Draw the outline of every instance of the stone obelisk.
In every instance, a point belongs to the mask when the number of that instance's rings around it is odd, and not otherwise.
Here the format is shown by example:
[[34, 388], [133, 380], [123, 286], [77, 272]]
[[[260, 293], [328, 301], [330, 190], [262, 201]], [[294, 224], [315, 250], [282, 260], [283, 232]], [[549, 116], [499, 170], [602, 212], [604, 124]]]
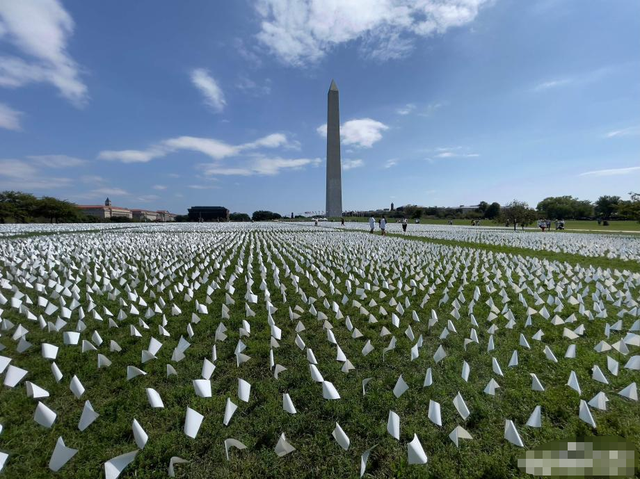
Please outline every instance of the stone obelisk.
[[326, 190], [326, 217], [342, 217], [342, 211], [341, 164], [340, 143], [339, 93], [336, 83], [332, 80], [328, 95], [327, 132], [327, 151]]

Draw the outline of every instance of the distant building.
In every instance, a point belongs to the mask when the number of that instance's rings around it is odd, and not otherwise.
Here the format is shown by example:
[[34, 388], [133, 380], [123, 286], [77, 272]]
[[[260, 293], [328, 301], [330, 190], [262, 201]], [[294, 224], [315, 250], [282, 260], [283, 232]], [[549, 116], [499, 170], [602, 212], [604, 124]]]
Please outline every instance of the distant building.
[[460, 205], [458, 209], [459, 209], [463, 212], [461, 213], [467, 213], [472, 212], [478, 209], [479, 207], [479, 205], [469, 205], [471, 206]]
[[177, 215], [169, 212], [170, 211], [164, 210], [158, 210], [157, 212], [156, 210], [157, 216], [157, 221], [164, 222], [168, 222], [175, 221]]
[[133, 219], [139, 221], [158, 221], [158, 212], [140, 209], [131, 209]]
[[104, 206], [100, 205], [79, 205], [78, 207], [84, 214], [101, 219], [109, 220], [115, 218], [126, 218], [141, 221], [157, 221], [164, 222], [175, 221], [176, 215], [165, 210], [154, 211], [139, 209], [129, 209], [129, 208], [113, 206], [111, 201], [108, 197], [105, 201]]
[[113, 206], [111, 200], [107, 198], [104, 205], [79, 205], [78, 207], [84, 214], [102, 219], [123, 218], [132, 219], [132, 212], [128, 208]]
[[393, 201], [390, 206], [390, 211], [394, 211], [395, 210]]
[[229, 211], [227, 208], [220, 206], [194, 206], [188, 209], [188, 215], [189, 221], [200, 222], [223, 221], [229, 221]]

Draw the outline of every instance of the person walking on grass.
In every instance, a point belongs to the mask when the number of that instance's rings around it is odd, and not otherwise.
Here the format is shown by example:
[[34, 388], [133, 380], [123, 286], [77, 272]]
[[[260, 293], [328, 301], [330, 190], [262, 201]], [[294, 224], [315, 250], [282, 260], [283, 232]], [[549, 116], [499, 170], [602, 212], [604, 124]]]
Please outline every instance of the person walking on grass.
[[341, 226], [344, 227], [345, 223], [344, 218], [343, 216], [341, 219]]
[[370, 233], [374, 234], [375, 224], [375, 220], [373, 216], [372, 215], [369, 219], [369, 221]]
[[402, 226], [403, 232], [404, 233], [406, 234], [408, 223], [406, 218], [403, 218], [402, 222]]
[[386, 235], [386, 222], [387, 224], [386, 218], [384, 215], [380, 221], [380, 223], [381, 235], [384, 236]]

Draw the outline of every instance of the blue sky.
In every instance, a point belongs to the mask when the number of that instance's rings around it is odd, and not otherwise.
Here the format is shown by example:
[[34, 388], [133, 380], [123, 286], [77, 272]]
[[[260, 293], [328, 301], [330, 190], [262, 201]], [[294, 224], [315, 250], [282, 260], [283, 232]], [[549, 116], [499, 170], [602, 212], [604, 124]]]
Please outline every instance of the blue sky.
[[343, 205], [346, 210], [386, 207], [390, 203], [450, 206], [519, 199], [534, 205], [546, 196], [567, 194], [594, 201], [602, 193], [624, 196], [640, 189], [640, 3], [633, 0], [348, 0], [170, 1], [0, 0], [0, 189], [17, 189], [87, 204], [101, 203], [107, 195], [117, 205], [184, 212], [191, 204], [219, 204], [243, 213], [265, 208], [283, 213], [323, 210], [325, 202], [325, 141], [321, 129], [326, 120], [327, 93], [332, 77], [340, 88], [343, 168]]

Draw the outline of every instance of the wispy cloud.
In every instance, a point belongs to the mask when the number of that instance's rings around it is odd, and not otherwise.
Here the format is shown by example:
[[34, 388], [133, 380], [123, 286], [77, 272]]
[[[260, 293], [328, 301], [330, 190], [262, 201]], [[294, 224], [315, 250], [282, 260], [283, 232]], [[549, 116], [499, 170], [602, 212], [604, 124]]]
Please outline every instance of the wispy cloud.
[[278, 157], [266, 157], [258, 156], [251, 159], [241, 162], [241, 164], [232, 166], [226, 166], [220, 163], [199, 165], [206, 176], [251, 176], [255, 175], [270, 176], [274, 176], [278, 174], [283, 170], [300, 170], [307, 166], [318, 166], [323, 161], [319, 158], [308, 159], [310, 158], [287, 159]]
[[157, 184], [153, 186], [153, 189], [157, 190], [162, 191], [167, 189], [167, 186], [158, 184]]
[[107, 150], [99, 152], [98, 159], [117, 161], [124, 163], [145, 163], [157, 158], [164, 157], [174, 152], [187, 150], [202, 153], [215, 160], [219, 160], [229, 157], [236, 156], [244, 152], [265, 148], [298, 148], [297, 142], [290, 142], [285, 134], [275, 133], [260, 138], [254, 141], [238, 145], [231, 145], [218, 139], [184, 136], [168, 139], [155, 144], [144, 150]]
[[131, 194], [127, 191], [121, 188], [115, 187], [104, 187], [93, 190], [92, 194], [95, 196], [130, 196]]
[[284, 63], [295, 66], [302, 66], [317, 62], [335, 48], [344, 43], [360, 41], [360, 47], [365, 57], [381, 61], [402, 58], [412, 51], [415, 39], [445, 33], [448, 29], [465, 25], [473, 21], [482, 5], [492, 3], [486, 0], [426, 0], [418, 2], [410, 2], [357, 0], [334, 2], [325, 7], [313, 0], [301, 0], [293, 2], [288, 0], [259, 0], [255, 5], [261, 20], [261, 30], [257, 36], [258, 40]]
[[532, 92], [543, 92], [554, 89], [568, 86], [577, 87], [582, 86], [601, 79], [620, 69], [628, 68], [629, 64], [624, 63], [609, 65], [592, 70], [573, 73], [563, 75], [542, 81], [538, 83], [531, 88]]
[[193, 185], [188, 185], [188, 188], [198, 190], [218, 189], [220, 187], [216, 185], [209, 185], [195, 184], [191, 184]]
[[449, 147], [437, 148], [434, 153], [433, 157], [442, 159], [453, 158], [475, 158], [480, 156], [478, 153], [470, 152], [468, 148], [458, 146], [454, 147]]
[[425, 117], [429, 117], [435, 114], [435, 112], [446, 105], [447, 105], [447, 102], [434, 102], [436, 103], [431, 103], [427, 105], [424, 109], [417, 112], [418, 115], [421, 116]]
[[20, 112], [11, 108], [5, 104], [0, 103], [0, 128], [2, 128], [14, 131], [22, 131], [21, 120], [22, 112]]
[[397, 109], [396, 108], [396, 113], [400, 115], [407, 115], [409, 114], [416, 109], [416, 105], [412, 103], [409, 103], [404, 106]]
[[243, 92], [256, 96], [263, 96], [271, 94], [271, 80], [267, 78], [262, 85], [259, 84], [249, 78], [245, 76], [240, 76], [236, 84], [236, 88], [237, 88]]
[[34, 161], [38, 165], [49, 168], [57, 168], [55, 169], [64, 168], [77, 167], [86, 165], [88, 161], [65, 155], [39, 155], [37, 156], [28, 156], [27, 158]]
[[157, 195], [151, 194], [149, 195], [142, 195], [137, 197], [137, 200], [145, 203], [149, 203], [157, 200], [161, 198]]
[[84, 175], [80, 177], [80, 181], [87, 184], [103, 184], [107, 181], [104, 178], [98, 175]]
[[13, 190], [20, 189], [31, 191], [46, 190], [67, 187], [71, 186], [72, 182], [70, 178], [53, 177], [48, 175], [43, 175], [40, 170], [30, 163], [21, 160], [13, 159], [0, 159], [0, 188]]
[[386, 161], [383, 167], [384, 168], [386, 169], [391, 168], [395, 166], [399, 163], [399, 160], [395, 158], [394, 158]]
[[249, 47], [241, 38], [235, 38], [233, 41], [233, 46], [238, 54], [247, 61], [249, 65], [257, 68], [262, 65], [262, 59], [259, 54], [255, 52], [253, 46]]
[[123, 197], [130, 197], [133, 195], [131, 193], [119, 187], [115, 187], [101, 186], [101, 187], [92, 189], [89, 191], [84, 192], [73, 195], [74, 198], [80, 200], [92, 200], [103, 199], [109, 197], [116, 205], [121, 206], [116, 203], [117, 199]]
[[121, 150], [117, 151], [111, 150], [104, 150], [99, 153], [98, 158], [104, 160], [119, 161], [123, 163], [145, 163], [157, 158], [165, 157], [168, 153], [167, 150], [157, 147], [153, 147], [146, 150]]
[[578, 176], [604, 177], [605, 176], [617, 176], [630, 175], [640, 171], [640, 166], [634, 166], [636, 167], [631, 167], [610, 169], [606, 169], [590, 171], [582, 173]]
[[574, 81], [568, 78], [563, 79], [559, 79], [547, 81], [542, 82], [536, 85], [533, 89], [533, 91], [539, 92], [551, 89], [569, 85]]
[[10, 41], [28, 60], [15, 56], [0, 57], [0, 86], [12, 88], [20, 87], [30, 83], [39, 82], [49, 83], [56, 87], [63, 96], [77, 106], [83, 106], [88, 99], [87, 87], [80, 78], [80, 68], [67, 52], [67, 43], [74, 31], [74, 21], [58, 0], [21, 0], [19, 1], [0, 1], [0, 32], [5, 33], [0, 37], [0, 41]]
[[614, 138], [632, 136], [640, 136], [640, 126], [633, 126], [635, 127], [630, 127], [618, 130], [614, 130], [607, 133], [605, 135], [606, 138]]
[[342, 161], [342, 169], [346, 171], [357, 168], [363, 167], [365, 163], [362, 159], [346, 159]]
[[[383, 123], [369, 118], [358, 119], [350, 120], [342, 124], [340, 128], [341, 139], [341, 143], [345, 145], [351, 145], [368, 148], [382, 139], [382, 133], [390, 128]], [[323, 124], [317, 128], [317, 132], [322, 136], [326, 137], [327, 133], [327, 125]]]
[[226, 102], [224, 94], [217, 82], [209, 73], [206, 69], [198, 68], [191, 71], [191, 79], [194, 85], [198, 88], [205, 98], [205, 103], [211, 107], [216, 112], [220, 112], [224, 109]]

